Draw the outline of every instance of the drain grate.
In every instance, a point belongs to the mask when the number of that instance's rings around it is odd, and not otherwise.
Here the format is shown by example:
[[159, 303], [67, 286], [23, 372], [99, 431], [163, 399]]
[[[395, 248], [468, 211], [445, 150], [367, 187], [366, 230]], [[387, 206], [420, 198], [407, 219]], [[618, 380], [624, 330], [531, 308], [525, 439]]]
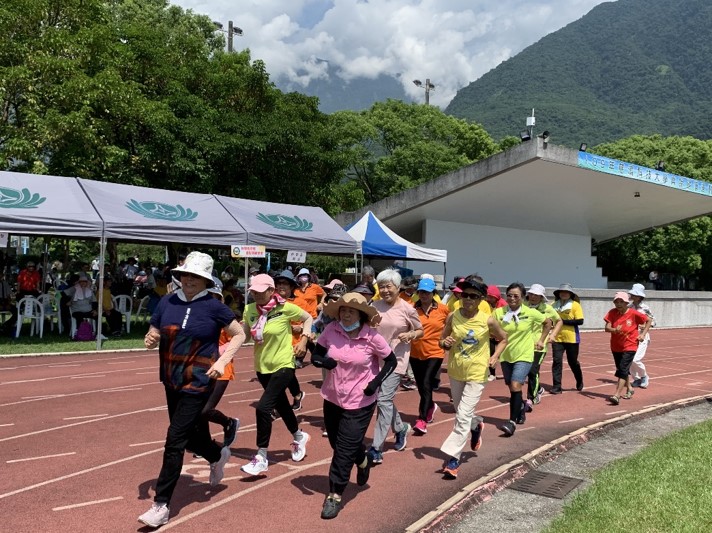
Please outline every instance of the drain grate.
[[555, 474], [532, 470], [510, 485], [508, 488], [519, 491], [548, 497], [553, 498], [562, 499], [580, 484], [584, 480]]

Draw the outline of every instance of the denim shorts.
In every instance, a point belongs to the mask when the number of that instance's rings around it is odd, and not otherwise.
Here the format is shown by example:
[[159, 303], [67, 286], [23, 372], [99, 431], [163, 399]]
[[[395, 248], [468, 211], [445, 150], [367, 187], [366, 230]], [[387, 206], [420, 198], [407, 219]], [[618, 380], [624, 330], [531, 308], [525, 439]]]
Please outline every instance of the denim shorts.
[[519, 362], [514, 362], [516, 363], [505, 362], [501, 362], [502, 373], [506, 384], [509, 385], [511, 381], [517, 382], [523, 384], [526, 380], [532, 364], [532, 362]]

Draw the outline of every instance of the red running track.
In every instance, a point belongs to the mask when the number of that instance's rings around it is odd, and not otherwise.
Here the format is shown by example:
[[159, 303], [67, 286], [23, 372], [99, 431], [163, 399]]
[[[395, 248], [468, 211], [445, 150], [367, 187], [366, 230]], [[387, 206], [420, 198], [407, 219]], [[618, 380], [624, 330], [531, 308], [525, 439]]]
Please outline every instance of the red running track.
[[[270, 531], [315, 532], [347, 528], [351, 532], [401, 532], [463, 488], [495, 469], [579, 428], [652, 406], [712, 393], [712, 328], [694, 329], [655, 330], [645, 361], [652, 381], [648, 390], [638, 390], [633, 398], [614, 407], [604, 400], [614, 391], [613, 362], [606, 333], [584, 333], [581, 357], [586, 388], [580, 394], [574, 390], [573, 376], [564, 364], [564, 395], [546, 396], [512, 438], [504, 438], [495, 427], [508, 417], [508, 391], [501, 380], [488, 384], [478, 410], [485, 418], [484, 444], [477, 454], [466, 451], [458, 480], [444, 480], [439, 472], [444, 458], [439, 448], [454, 424], [446, 373], [435, 397], [440, 409], [426, 436], [409, 436], [407, 450], [395, 453], [389, 440], [383, 464], [374, 467], [366, 487], [348, 486], [344, 497], [345, 506], [335, 521], [320, 520], [321, 505], [327, 491], [331, 450], [321, 432], [320, 370], [309, 366], [297, 372], [307, 396], [299, 416], [302, 428], [312, 436], [304, 462], [292, 463], [289, 450], [291, 437], [281, 421], [274, 422], [269, 470], [263, 479], [247, 478], [238, 469], [255, 451], [254, 403], [262, 391], [253, 377], [250, 348], [242, 349], [236, 359], [237, 380], [230, 385], [220, 407], [227, 415], [239, 417], [242, 423], [222, 484], [214, 489], [208, 486], [208, 463], [186, 454], [184, 471], [171, 504], [171, 521], [161, 530], [260, 532]], [[161, 461], [167, 418], [155, 351], [13, 358], [0, 358], [0, 509], [3, 519], [2, 531], [18, 532], [106, 532], [149, 531], [135, 519], [150, 506]], [[398, 392], [396, 403], [405, 420], [413, 424], [417, 411], [417, 391]], [[542, 383], [550, 385], [550, 354], [543, 367]], [[216, 427], [214, 435], [221, 440], [221, 429]]]

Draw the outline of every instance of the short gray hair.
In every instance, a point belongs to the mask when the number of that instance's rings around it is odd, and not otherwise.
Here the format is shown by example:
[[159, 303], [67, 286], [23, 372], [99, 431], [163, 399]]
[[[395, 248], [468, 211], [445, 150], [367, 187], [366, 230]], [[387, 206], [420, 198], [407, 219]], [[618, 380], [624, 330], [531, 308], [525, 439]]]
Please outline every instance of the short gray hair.
[[393, 269], [386, 269], [379, 273], [376, 279], [377, 284], [387, 283], [391, 283], [398, 288], [400, 288], [402, 278], [400, 274], [397, 270]]
[[375, 271], [373, 267], [369, 265], [367, 265], [363, 267], [362, 271], [362, 275], [369, 275], [374, 277], [375, 279]]

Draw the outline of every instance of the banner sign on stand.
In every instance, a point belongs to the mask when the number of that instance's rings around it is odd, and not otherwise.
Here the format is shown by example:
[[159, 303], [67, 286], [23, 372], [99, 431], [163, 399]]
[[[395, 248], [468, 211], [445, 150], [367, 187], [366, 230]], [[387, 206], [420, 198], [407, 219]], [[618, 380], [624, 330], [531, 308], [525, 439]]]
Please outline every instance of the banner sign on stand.
[[249, 245], [232, 245], [231, 248], [231, 256], [234, 258], [264, 258], [266, 255], [266, 250], [265, 246]]
[[6, 248], [8, 244], [9, 234], [0, 232], [0, 248]]
[[306, 251], [293, 250], [289, 250], [287, 254], [287, 263], [293, 263], [300, 264], [306, 262]]

